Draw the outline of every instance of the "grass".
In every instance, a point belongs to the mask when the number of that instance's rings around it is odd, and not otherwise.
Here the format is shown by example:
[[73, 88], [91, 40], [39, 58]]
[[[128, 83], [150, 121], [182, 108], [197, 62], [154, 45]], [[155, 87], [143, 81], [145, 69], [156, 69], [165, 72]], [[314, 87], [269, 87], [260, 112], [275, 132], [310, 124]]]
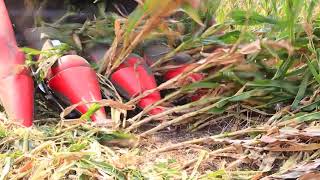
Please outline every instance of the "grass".
[[[202, 0], [197, 8], [191, 7], [199, 1], [185, 1], [153, 0], [140, 5], [129, 17], [125, 18], [112, 14], [103, 14], [94, 21], [88, 21], [83, 25], [73, 26], [75, 34], [80, 38], [81, 47], [103, 42], [110, 46], [97, 71], [106, 77], [132, 52], [138, 53], [146, 41], [154, 39], [163, 40], [175, 49], [151, 67], [154, 73], [161, 74], [174, 54], [184, 52], [191, 54], [195, 61], [193, 69], [159, 85], [156, 89], [148, 91], [126, 102], [127, 105], [135, 104], [139, 99], [157, 90], [165, 91], [174, 90], [155, 105], [170, 105], [168, 109], [159, 115], [147, 116], [146, 114], [153, 107], [148, 107], [136, 115], [128, 117], [126, 111], [112, 107], [112, 119], [118, 123], [112, 130], [102, 127], [96, 127], [89, 123], [69, 122], [63, 119], [60, 123], [40, 121], [31, 129], [20, 128], [8, 122], [4, 115], [0, 128], [0, 162], [1, 179], [16, 179], [24, 178], [35, 179], [208, 179], [245, 179], [310, 177], [318, 174], [315, 167], [319, 166], [319, 83], [319, 25], [318, 12], [320, 3], [315, 0], [296, 0], [264, 1]], [[193, 72], [201, 72], [206, 74], [205, 81], [184, 85], [183, 80]], [[205, 92], [204, 97], [197, 101], [180, 104], [172, 104], [183, 97], [187, 97], [201, 90]], [[102, 87], [116, 94], [109, 83], [105, 80]], [[80, 51], [77, 41], [69, 44]], [[123, 102], [115, 95], [114, 101]], [[211, 23], [214, 16], [216, 23]]]

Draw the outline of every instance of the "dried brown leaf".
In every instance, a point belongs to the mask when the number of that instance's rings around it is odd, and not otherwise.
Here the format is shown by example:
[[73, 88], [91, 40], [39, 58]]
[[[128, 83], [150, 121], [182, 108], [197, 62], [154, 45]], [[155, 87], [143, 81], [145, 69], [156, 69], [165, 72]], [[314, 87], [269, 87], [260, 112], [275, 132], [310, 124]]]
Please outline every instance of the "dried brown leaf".
[[291, 142], [287, 142], [283, 144], [283, 142], [281, 143], [275, 143], [267, 145], [264, 149], [269, 151], [280, 152], [296, 152], [307, 151], [311, 151], [320, 149], [320, 144], [316, 143], [305, 144], [301, 143]]
[[[304, 162], [300, 163], [290, 170], [287, 171], [279, 175], [276, 175], [270, 176], [276, 178], [291, 179], [295, 179], [300, 177], [304, 179], [309, 178], [319, 177], [319, 173], [315, 173], [314, 171], [318, 169], [320, 166], [320, 159], [316, 159], [316, 160], [309, 162]], [[308, 176], [305, 176], [306, 175]]]
[[260, 171], [267, 172], [271, 170], [275, 161], [278, 158], [279, 154], [280, 153], [278, 153], [271, 152], [267, 154], [264, 154], [262, 158], [262, 162], [259, 168]]
[[305, 174], [298, 178], [300, 179], [297, 180], [319, 180], [320, 178], [320, 173], [318, 172], [309, 172], [311, 173], [307, 173]]
[[239, 51], [241, 54], [245, 54], [245, 55], [257, 53], [261, 51], [261, 41], [259, 40], [257, 40], [249, 44], [243, 46]]
[[280, 141], [278, 139], [270, 136], [264, 135], [266, 136], [262, 136], [260, 139], [261, 142], [268, 143], [274, 143]]
[[294, 51], [294, 48], [291, 43], [287, 40], [274, 41], [270, 40], [263, 40], [262, 43], [272, 48], [277, 50], [278, 49], [285, 49], [287, 50], [289, 55], [292, 55]]
[[[56, 54], [52, 55], [53, 56], [48, 57], [44, 54], [40, 54], [38, 62], [40, 62], [37, 69], [36, 73], [39, 73], [41, 70], [44, 74], [42, 75], [45, 77], [47, 77], [48, 73], [49, 73], [51, 68], [56, 61], [60, 58], [60, 55]], [[41, 51], [50, 51], [53, 47], [53, 46], [50, 40], [46, 40], [45, 43], [44, 43]]]

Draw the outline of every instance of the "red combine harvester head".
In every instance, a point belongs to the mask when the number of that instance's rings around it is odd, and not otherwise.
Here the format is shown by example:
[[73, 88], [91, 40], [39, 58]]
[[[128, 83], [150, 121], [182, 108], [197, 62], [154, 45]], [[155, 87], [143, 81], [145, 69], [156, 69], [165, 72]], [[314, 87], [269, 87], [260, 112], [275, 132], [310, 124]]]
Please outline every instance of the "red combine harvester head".
[[[96, 73], [90, 66], [90, 64], [83, 58], [77, 55], [65, 55], [60, 58], [57, 61], [51, 68], [46, 78], [48, 87], [52, 90], [54, 95], [58, 97], [60, 101], [63, 101], [63, 103], [68, 105], [73, 104], [83, 103], [76, 108], [77, 111], [83, 114], [87, 112], [91, 105], [91, 102], [99, 101], [102, 100], [101, 91]], [[40, 38], [41, 34], [41, 29], [36, 28], [33, 30], [28, 30], [27, 34], [30, 32], [34, 32], [39, 35], [27, 38], [28, 43], [33, 47], [39, 48], [39, 44], [43, 44], [43, 40]], [[107, 120], [106, 115], [104, 108], [101, 108], [91, 117], [94, 122], [99, 123], [103, 123]], [[57, 40], [47, 40], [47, 44], [44, 46], [46, 50], [62, 44]]]
[[[178, 54], [172, 57], [168, 64], [176, 66], [175, 67], [164, 72], [163, 76], [165, 80], [169, 80], [183, 73], [187, 72], [195, 65], [190, 62], [192, 61], [192, 57], [188, 54], [182, 53], [178, 53]], [[144, 48], [144, 58], [147, 64], [151, 66], [153, 64], [170, 52], [173, 50], [166, 45], [157, 43], [158, 44], [153, 44], [149, 45]], [[183, 81], [187, 80], [187, 82], [196, 82], [201, 81], [205, 78], [204, 74], [200, 73], [192, 73], [187, 77]], [[191, 101], [195, 101], [199, 99], [203, 96], [204, 93], [200, 91], [196, 91], [191, 97]]]
[[[157, 86], [154, 76], [149, 68], [141, 57], [137, 55], [132, 54], [121, 64], [111, 76], [112, 81], [116, 87], [120, 94], [129, 99], [139, 95], [148, 90], [156, 88]], [[161, 99], [160, 93], [157, 91], [141, 99], [138, 103], [139, 107], [143, 108], [143, 109], [155, 103]], [[152, 115], [162, 112], [162, 108], [157, 107], [149, 111], [149, 114]]]
[[[61, 101], [66, 105], [82, 103], [75, 109], [82, 114], [86, 113], [91, 106], [93, 102], [102, 100], [101, 91], [99, 83], [98, 78], [95, 71], [91, 68], [89, 63], [83, 58], [77, 55], [64, 55], [52, 66], [46, 78], [46, 83], [42, 84], [49, 87], [49, 91], [52, 90], [54, 97], [51, 97], [51, 100], [54, 99], [54, 103], [61, 107], [63, 106], [60, 103]], [[39, 27], [35, 28], [25, 28], [23, 32], [25, 36], [27, 42], [30, 47], [38, 49], [49, 50], [62, 44], [59, 40], [51, 40], [45, 35], [47, 31], [50, 31], [51, 29], [47, 27]], [[91, 118], [94, 122], [99, 123], [105, 123], [107, 119], [106, 114], [104, 108], [102, 108], [93, 114]], [[46, 90], [43, 92], [50, 95], [52, 94]], [[58, 96], [58, 100], [54, 98]]]
[[30, 72], [26, 66], [25, 68], [25, 55], [20, 50], [17, 45], [11, 21], [8, 15], [4, 0], [0, 0], [0, 14], [2, 15], [0, 23], [0, 99], [3, 106], [10, 120], [16, 121], [21, 125], [28, 127], [32, 125], [34, 107], [34, 87], [32, 77], [30, 76]]
[[[58, 60], [52, 68], [47, 78], [48, 87], [54, 91], [54, 93], [65, 98], [69, 101], [69, 104], [75, 104], [83, 102], [84, 103], [98, 101], [102, 99], [101, 92], [97, 76], [94, 70], [91, 68], [89, 63], [83, 58], [77, 55], [65, 55]], [[106, 119], [106, 114], [104, 108], [101, 108], [91, 117], [94, 122], [99, 123], [105, 123]], [[87, 112], [91, 105], [92, 104], [80, 104], [76, 109], [82, 114]]]

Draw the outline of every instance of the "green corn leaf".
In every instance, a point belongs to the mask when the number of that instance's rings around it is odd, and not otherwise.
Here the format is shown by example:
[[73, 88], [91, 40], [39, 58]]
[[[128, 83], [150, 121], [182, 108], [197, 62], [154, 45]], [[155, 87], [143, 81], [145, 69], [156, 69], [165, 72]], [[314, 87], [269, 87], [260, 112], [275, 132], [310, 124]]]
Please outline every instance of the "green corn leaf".
[[215, 104], [217, 104], [216, 106], [217, 108], [221, 108], [227, 104], [227, 103], [232, 102], [236, 102], [245, 100], [250, 98], [251, 97], [255, 96], [260, 94], [260, 91], [258, 90], [253, 90], [245, 92], [244, 92], [234, 95], [230, 97], [227, 97], [222, 99]]
[[69, 151], [72, 152], [78, 152], [86, 148], [87, 146], [87, 144], [79, 143], [75, 143], [77, 144], [73, 144], [69, 147]]
[[211, 109], [207, 112], [210, 114], [221, 114], [225, 112], [226, 110], [226, 108], [218, 108], [216, 107]]
[[287, 60], [283, 61], [279, 68], [278, 69], [276, 73], [272, 79], [274, 80], [279, 79], [281, 80], [282, 78], [283, 80], [287, 72], [292, 65], [294, 61], [294, 58], [290, 57]]
[[19, 48], [26, 54], [35, 56], [33, 55], [40, 55], [41, 53], [41, 51], [39, 50], [27, 47], [22, 47], [24, 48]]
[[114, 177], [115, 179], [122, 180], [126, 180], [125, 175], [124, 173], [113, 166], [107, 163], [103, 162], [99, 162], [92, 160], [87, 159], [83, 159], [82, 162], [88, 165], [96, 168], [101, 170], [109, 175]]
[[283, 124], [290, 123], [294, 122], [298, 124], [303, 122], [307, 122], [311, 121], [318, 120], [320, 119], [320, 112], [315, 112], [311, 113], [302, 113], [302, 116], [301, 114], [297, 115], [296, 116], [292, 118], [292, 117], [289, 119], [283, 122]]
[[126, 29], [126, 35], [127, 35], [132, 32], [134, 28], [135, 28], [140, 19], [144, 16], [145, 10], [144, 11], [143, 7], [138, 6], [140, 7], [138, 7], [132, 12], [128, 18], [128, 23]]
[[316, 68], [312, 62], [307, 58], [307, 62], [308, 66], [309, 69], [316, 81], [320, 84], [320, 77], [318, 72]]
[[308, 72], [307, 72], [304, 77], [299, 87], [298, 93], [297, 94], [294, 100], [294, 101], [291, 106], [293, 108], [291, 109], [296, 109], [298, 107], [299, 103], [303, 98], [307, 89], [308, 83], [310, 77], [310, 73]]
[[208, 178], [209, 179], [221, 179], [222, 177], [226, 177], [228, 176], [226, 170], [222, 169], [212, 172], [208, 173], [204, 178], [201, 179], [203, 180]]
[[248, 86], [257, 87], [273, 87], [282, 89], [292, 94], [296, 94], [298, 91], [298, 87], [294, 84], [290, 82], [286, 81], [278, 80], [269, 80], [265, 79], [267, 80], [258, 80], [247, 83]]
[[240, 25], [257, 25], [266, 23], [269, 24], [277, 24], [277, 22], [276, 20], [269, 17], [266, 17], [261, 15], [256, 12], [239, 10], [239, 9], [231, 12], [230, 17], [234, 20], [235, 24]]
[[319, 108], [320, 106], [320, 98], [316, 100], [312, 103], [301, 107], [301, 110], [304, 111], [309, 111], [309, 112]]
[[219, 83], [209, 82], [197, 82], [193, 83], [189, 85], [188, 85], [182, 89], [187, 91], [189, 90], [196, 89], [204, 88], [209, 89], [210, 89], [218, 87], [220, 85]]
[[80, 119], [87, 120], [89, 120], [91, 116], [101, 108], [101, 106], [99, 104], [95, 103], [91, 105], [91, 106], [86, 113], [81, 116]]
[[187, 14], [189, 14], [187, 15], [200, 25], [203, 26], [204, 26], [204, 25], [201, 19], [197, 9], [193, 8], [189, 3], [184, 3], [181, 8], [181, 10]]
[[100, 141], [109, 141], [119, 139], [129, 139], [134, 138], [134, 136], [130, 134], [118, 131], [110, 133], [105, 133], [99, 132], [97, 136], [97, 139]]

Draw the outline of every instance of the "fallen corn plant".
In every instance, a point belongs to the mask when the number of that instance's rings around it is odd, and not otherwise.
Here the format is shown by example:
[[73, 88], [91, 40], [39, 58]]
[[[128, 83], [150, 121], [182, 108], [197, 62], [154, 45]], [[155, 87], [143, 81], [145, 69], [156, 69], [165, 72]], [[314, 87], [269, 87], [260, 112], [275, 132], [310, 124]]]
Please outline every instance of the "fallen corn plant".
[[[105, 50], [103, 60], [95, 66], [98, 70], [105, 97], [112, 99], [101, 102], [99, 107], [112, 103], [111, 118], [116, 124], [113, 131], [103, 126], [95, 126], [88, 120], [97, 107], [93, 107], [79, 120], [63, 120], [58, 124], [59, 117], [52, 119], [48, 118], [48, 107], [43, 105], [46, 116], [37, 122], [35, 127], [28, 129], [19, 128], [1, 115], [0, 134], [0, 179], [145, 179], [274, 179], [298, 178], [302, 179], [319, 178], [319, 105], [320, 101], [319, 92], [319, 4], [318, 0], [250, 1], [189, 0], [183, 1], [137, 1], [139, 5], [128, 17], [112, 14], [97, 13], [96, 19], [87, 21], [83, 24], [64, 25], [64, 16], [55, 23], [43, 23], [43, 25], [61, 31], [51, 31], [48, 35], [59, 35], [66, 39], [68, 45], [79, 52], [102, 42], [109, 45]], [[157, 88], [146, 91], [125, 102], [117, 93], [113, 85], [107, 79], [131, 52], [140, 53], [144, 42], [152, 39], [160, 40], [172, 47], [172, 51], [168, 52], [152, 66], [152, 70], [158, 77], [173, 66], [165, 64], [171, 61], [174, 55], [183, 52], [192, 55], [194, 66], [187, 71], [167, 81], [162, 81]], [[135, 104], [155, 91], [163, 91], [163, 99], [139, 112], [129, 112]], [[186, 80], [194, 72], [207, 75], [202, 81], [190, 83]], [[157, 115], [146, 115], [155, 106], [164, 106], [164, 111]], [[191, 96], [202, 91], [202, 97], [190, 102]], [[99, 6], [103, 8], [103, 2], [99, 0]], [[36, 50], [29, 53], [41, 53]], [[65, 27], [75, 27], [72, 30]], [[45, 65], [39, 69], [45, 70]], [[37, 102], [44, 104], [41, 99]]]

